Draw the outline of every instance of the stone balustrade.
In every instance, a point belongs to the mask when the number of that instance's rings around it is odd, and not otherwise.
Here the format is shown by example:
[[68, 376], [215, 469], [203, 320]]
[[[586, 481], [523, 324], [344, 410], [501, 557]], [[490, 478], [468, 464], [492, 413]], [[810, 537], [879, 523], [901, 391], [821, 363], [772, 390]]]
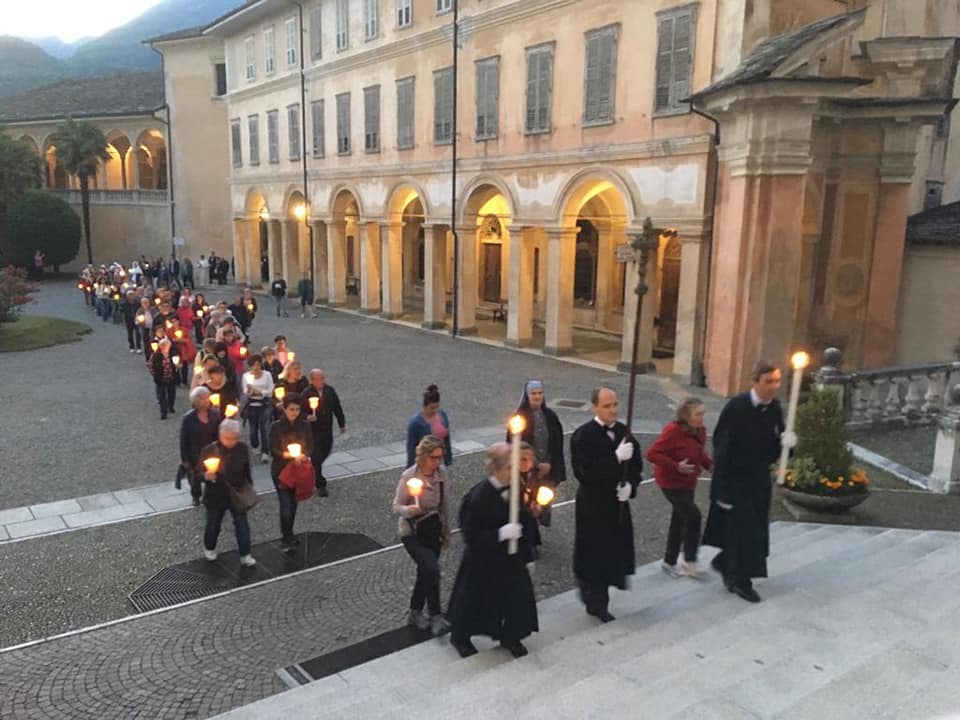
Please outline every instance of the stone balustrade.
[[946, 408], [954, 403], [950, 390], [954, 382], [960, 380], [960, 362], [950, 362], [903, 366], [846, 372], [841, 369], [842, 355], [837, 348], [828, 348], [824, 353], [821, 367], [815, 375], [815, 383], [841, 388], [844, 408], [848, 425], [853, 428], [861, 428], [879, 424], [917, 425], [934, 423]]
[[[90, 189], [89, 194], [90, 203], [100, 205], [119, 204], [123, 205], [138, 204], [166, 204], [170, 198], [167, 190], [145, 189], [120, 190], [110, 189]], [[81, 191], [74, 189], [52, 189], [47, 191], [60, 197], [70, 204], [81, 204]]]

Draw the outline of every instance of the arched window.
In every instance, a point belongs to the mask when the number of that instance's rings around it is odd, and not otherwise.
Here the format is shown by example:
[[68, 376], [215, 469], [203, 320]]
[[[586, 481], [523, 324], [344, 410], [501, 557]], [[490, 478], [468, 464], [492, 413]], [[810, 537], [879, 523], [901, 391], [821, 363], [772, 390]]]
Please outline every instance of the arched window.
[[581, 305], [593, 306], [596, 298], [597, 263], [599, 244], [599, 238], [597, 228], [588, 220], [577, 220], [578, 233], [576, 243], [574, 275], [574, 302]]

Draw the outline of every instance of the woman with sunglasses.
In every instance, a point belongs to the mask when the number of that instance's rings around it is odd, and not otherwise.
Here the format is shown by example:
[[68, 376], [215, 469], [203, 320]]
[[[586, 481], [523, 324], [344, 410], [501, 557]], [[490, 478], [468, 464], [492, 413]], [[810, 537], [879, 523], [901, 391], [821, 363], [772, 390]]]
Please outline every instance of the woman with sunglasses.
[[[410, 601], [408, 624], [422, 630], [428, 630], [436, 637], [446, 631], [449, 625], [441, 613], [439, 560], [441, 548], [448, 544], [450, 536], [447, 479], [443, 465], [444, 455], [444, 442], [436, 436], [426, 434], [416, 446], [416, 462], [401, 474], [393, 502], [393, 512], [399, 516], [398, 527], [402, 543], [417, 566], [416, 579]], [[429, 618], [422, 615], [426, 603]]]

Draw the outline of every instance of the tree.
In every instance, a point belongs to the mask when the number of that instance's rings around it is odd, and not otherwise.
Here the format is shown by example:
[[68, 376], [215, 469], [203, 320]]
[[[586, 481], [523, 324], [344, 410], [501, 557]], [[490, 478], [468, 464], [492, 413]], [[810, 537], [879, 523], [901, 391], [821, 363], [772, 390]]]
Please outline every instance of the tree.
[[15, 140], [0, 131], [0, 233], [3, 232], [7, 212], [28, 190], [42, 186], [43, 164], [28, 142]]
[[34, 251], [39, 248], [45, 254], [45, 264], [56, 266], [70, 262], [77, 256], [80, 247], [81, 233], [80, 219], [71, 207], [59, 197], [36, 189], [24, 195], [8, 212], [6, 237], [3, 247], [4, 256], [8, 262], [18, 266], [31, 267]]
[[82, 227], [87, 251], [88, 263], [93, 264], [93, 257], [91, 241], [89, 205], [89, 177], [95, 176], [100, 162], [109, 159], [106, 137], [101, 130], [91, 123], [86, 121], [77, 122], [70, 118], [60, 125], [50, 140], [56, 147], [56, 156], [67, 172], [78, 177], [81, 193], [82, 217]]

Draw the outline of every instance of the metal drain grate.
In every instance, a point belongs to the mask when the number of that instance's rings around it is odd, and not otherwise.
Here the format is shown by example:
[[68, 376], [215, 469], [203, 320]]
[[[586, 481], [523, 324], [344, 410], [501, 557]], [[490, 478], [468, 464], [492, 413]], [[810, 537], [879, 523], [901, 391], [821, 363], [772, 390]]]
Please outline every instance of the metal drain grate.
[[571, 399], [559, 399], [551, 401], [550, 405], [564, 409], [582, 411], [590, 409], [590, 403]]
[[129, 598], [132, 604], [141, 612], [157, 609], [200, 598], [230, 589], [234, 585], [228, 580], [216, 580], [207, 575], [174, 568], [167, 568], [159, 572], [130, 594]]

